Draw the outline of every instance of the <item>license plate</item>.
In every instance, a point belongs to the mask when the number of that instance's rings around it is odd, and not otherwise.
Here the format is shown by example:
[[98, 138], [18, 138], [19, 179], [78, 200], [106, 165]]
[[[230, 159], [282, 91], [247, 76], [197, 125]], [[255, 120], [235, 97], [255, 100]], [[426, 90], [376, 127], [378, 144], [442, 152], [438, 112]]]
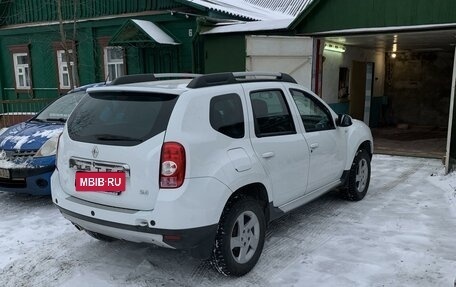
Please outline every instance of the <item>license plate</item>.
[[126, 177], [125, 172], [76, 172], [75, 183], [76, 191], [81, 192], [121, 192], [125, 191], [126, 183]]
[[10, 176], [10, 171], [7, 169], [0, 168], [0, 178], [8, 178], [9, 180]]

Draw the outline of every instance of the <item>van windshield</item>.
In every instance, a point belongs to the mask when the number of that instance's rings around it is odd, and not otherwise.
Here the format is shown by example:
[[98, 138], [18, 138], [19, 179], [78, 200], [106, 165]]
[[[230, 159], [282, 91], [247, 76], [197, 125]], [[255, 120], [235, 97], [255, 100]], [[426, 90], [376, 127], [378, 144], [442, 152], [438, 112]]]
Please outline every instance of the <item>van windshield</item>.
[[39, 121], [48, 122], [60, 122], [64, 123], [66, 121], [73, 110], [85, 94], [85, 91], [81, 91], [74, 93], [68, 94], [59, 98], [52, 103], [44, 109], [35, 117], [31, 120]]
[[140, 92], [94, 92], [90, 93], [81, 101], [68, 120], [68, 130], [70, 138], [76, 141], [101, 144], [125, 146], [131, 146], [139, 144], [166, 130], [170, 116], [178, 97], [177, 95], [169, 94], [146, 93]]

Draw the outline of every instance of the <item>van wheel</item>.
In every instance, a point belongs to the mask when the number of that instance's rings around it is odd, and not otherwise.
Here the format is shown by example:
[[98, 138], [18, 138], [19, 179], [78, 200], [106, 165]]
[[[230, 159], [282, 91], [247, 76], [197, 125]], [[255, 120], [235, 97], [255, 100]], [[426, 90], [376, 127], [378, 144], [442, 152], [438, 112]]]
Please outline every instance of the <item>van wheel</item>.
[[241, 276], [249, 272], [256, 264], [261, 254], [263, 248], [265, 237], [265, 217], [262, 208], [256, 200], [249, 198], [242, 198], [233, 204], [225, 209], [222, 215], [217, 232], [215, 244], [211, 260], [211, 264], [215, 267], [216, 270], [225, 275]]
[[106, 242], [110, 242], [117, 241], [118, 239], [102, 234], [86, 230], [85, 231], [86, 233], [92, 237], [98, 240]]
[[368, 152], [364, 150], [360, 149], [357, 153], [352, 164], [349, 174], [348, 184], [348, 188], [344, 192], [344, 196], [349, 200], [353, 201], [357, 201], [362, 200], [365, 196], [369, 187], [370, 179], [371, 172], [370, 159]]

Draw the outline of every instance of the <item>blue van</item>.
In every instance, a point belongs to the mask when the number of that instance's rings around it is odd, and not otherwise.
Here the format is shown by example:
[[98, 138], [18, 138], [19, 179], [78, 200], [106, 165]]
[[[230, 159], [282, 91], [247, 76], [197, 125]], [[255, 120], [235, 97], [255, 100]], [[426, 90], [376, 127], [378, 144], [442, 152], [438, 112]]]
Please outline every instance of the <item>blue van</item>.
[[55, 157], [58, 139], [63, 129], [65, 123], [70, 114], [85, 94], [88, 88], [103, 85], [104, 84], [90, 84], [73, 90], [53, 102], [29, 120], [1, 130], [0, 133], [0, 191], [7, 191], [37, 195], [50, 195], [50, 178], [55, 168]]

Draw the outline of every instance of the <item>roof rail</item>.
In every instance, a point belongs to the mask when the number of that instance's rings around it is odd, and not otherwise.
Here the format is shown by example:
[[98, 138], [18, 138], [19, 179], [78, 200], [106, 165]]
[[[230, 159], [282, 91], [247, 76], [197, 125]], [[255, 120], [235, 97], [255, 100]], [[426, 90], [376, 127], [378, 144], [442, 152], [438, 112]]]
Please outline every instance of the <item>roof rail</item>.
[[136, 83], [143, 82], [156, 81], [156, 80], [168, 78], [169, 79], [173, 78], [178, 79], [182, 79], [195, 78], [201, 76], [200, 74], [182, 73], [162, 73], [160, 74], [138, 74], [128, 75], [122, 76], [117, 78], [111, 82], [111, 85], [118, 85]]
[[158, 74], [154, 74], [154, 76], [158, 79], [167, 78], [186, 79], [192, 78], [192, 79], [197, 77], [202, 76], [202, 74], [184, 73], [162, 73]]
[[277, 81], [282, 82], [297, 83], [296, 80], [289, 75], [285, 73], [258, 72], [257, 72], [235, 72], [231, 73], [218, 73], [203, 75], [195, 78], [186, 86], [189, 88], [199, 88], [215, 86], [249, 82]]

